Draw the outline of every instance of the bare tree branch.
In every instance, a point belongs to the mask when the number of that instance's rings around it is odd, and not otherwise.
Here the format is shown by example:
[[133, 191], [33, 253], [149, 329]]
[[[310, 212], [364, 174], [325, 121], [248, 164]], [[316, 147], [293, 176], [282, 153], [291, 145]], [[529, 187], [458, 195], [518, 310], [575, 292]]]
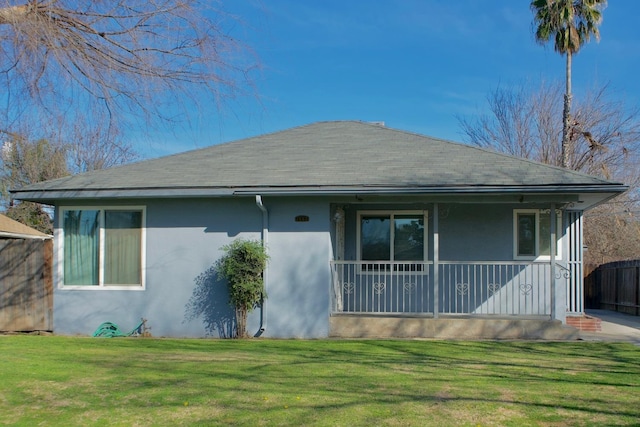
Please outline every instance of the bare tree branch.
[[[640, 162], [640, 109], [636, 106], [628, 106], [612, 97], [608, 85], [587, 92], [583, 98], [576, 100], [570, 128], [569, 141], [566, 152], [569, 168], [608, 179], [621, 181], [629, 185], [630, 189], [626, 194], [615, 199], [613, 203], [604, 205], [585, 214], [585, 240], [589, 247], [586, 257], [591, 261], [626, 259], [640, 254], [640, 170], [637, 166]], [[475, 145], [557, 166], [562, 166], [562, 88], [556, 84], [542, 84], [539, 88], [522, 87], [515, 89], [498, 88], [487, 96], [489, 112], [474, 118], [458, 117], [466, 141]]]
[[[556, 84], [543, 84], [538, 88], [521, 87], [517, 89], [498, 88], [487, 97], [489, 112], [473, 118], [458, 117], [465, 141], [475, 145], [557, 166], [561, 166], [561, 138], [562, 130], [561, 113], [562, 105], [561, 88]], [[627, 106], [622, 102], [612, 99], [608, 85], [586, 93], [583, 98], [577, 99], [570, 132], [569, 165], [571, 169], [610, 179], [628, 179], [629, 166], [640, 159], [640, 108]]]
[[254, 57], [229, 31], [238, 21], [216, 8], [217, 2], [202, 3], [196, 0], [98, 0], [94, 1], [48, 0], [0, 1], [0, 75], [13, 97], [2, 100], [7, 103], [9, 122], [18, 112], [10, 101], [22, 100], [25, 96], [43, 110], [59, 113], [61, 106], [75, 105], [82, 109], [89, 103], [102, 106], [113, 113], [112, 120], [133, 112], [148, 117], [164, 116], [159, 107], [166, 97], [190, 97], [221, 102], [249, 89], [251, 85], [250, 73], [255, 67]]

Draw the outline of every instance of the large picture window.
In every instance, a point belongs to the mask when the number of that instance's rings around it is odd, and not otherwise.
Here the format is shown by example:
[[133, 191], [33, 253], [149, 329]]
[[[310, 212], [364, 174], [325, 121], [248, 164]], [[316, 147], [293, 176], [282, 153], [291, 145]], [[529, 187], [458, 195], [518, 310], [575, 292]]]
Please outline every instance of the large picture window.
[[[514, 210], [514, 257], [517, 259], [547, 259], [550, 257], [551, 221], [551, 216], [548, 210], [528, 209]], [[557, 213], [556, 218], [556, 255], [561, 258], [562, 217], [560, 213]]]
[[401, 261], [410, 261], [421, 262], [426, 259], [425, 229], [426, 219], [426, 213], [422, 211], [393, 212], [365, 211], [358, 214], [358, 239], [359, 259], [365, 261], [386, 261], [390, 262]]
[[67, 208], [61, 210], [62, 253], [62, 283], [64, 287], [114, 287], [127, 289], [144, 287], [143, 261], [144, 249], [144, 228], [145, 212], [143, 208], [121, 208]]

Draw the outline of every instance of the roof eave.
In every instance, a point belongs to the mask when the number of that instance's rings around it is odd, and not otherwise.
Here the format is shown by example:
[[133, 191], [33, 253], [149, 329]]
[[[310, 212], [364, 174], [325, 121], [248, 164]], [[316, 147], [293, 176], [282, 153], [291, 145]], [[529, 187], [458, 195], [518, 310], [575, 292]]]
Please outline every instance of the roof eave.
[[48, 240], [54, 237], [51, 235], [43, 234], [41, 235], [33, 234], [17, 233], [0, 231], [0, 238], [24, 239], [33, 240]]
[[520, 186], [440, 186], [436, 187], [416, 186], [393, 187], [389, 186], [356, 186], [334, 187], [266, 187], [244, 188], [234, 190], [233, 195], [253, 195], [258, 194], [281, 195], [348, 195], [355, 194], [388, 195], [427, 195], [450, 194], [525, 194], [584, 193], [607, 193], [620, 194], [628, 190], [628, 186], [620, 184], [613, 184], [599, 185], [589, 184], [587, 185], [542, 185]]
[[284, 196], [302, 196], [365, 195], [432, 195], [449, 194], [453, 195], [476, 194], [513, 194], [604, 193], [609, 194], [613, 197], [626, 191], [629, 187], [615, 182], [610, 184], [556, 185], [489, 186], [365, 186], [267, 186], [245, 187], [217, 187], [133, 188], [94, 189], [18, 190], [12, 192], [14, 199], [43, 203], [50, 203], [59, 200], [81, 199], [138, 198], [175, 198], [249, 196], [258, 194]]

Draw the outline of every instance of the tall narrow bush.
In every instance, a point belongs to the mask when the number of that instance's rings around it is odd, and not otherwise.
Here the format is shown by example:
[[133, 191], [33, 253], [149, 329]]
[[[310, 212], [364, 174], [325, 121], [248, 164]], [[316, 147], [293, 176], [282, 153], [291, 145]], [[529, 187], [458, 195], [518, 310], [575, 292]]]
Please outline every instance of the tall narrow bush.
[[242, 338], [247, 336], [246, 326], [247, 314], [259, 305], [267, 297], [264, 285], [263, 275], [268, 259], [266, 249], [260, 241], [238, 239], [221, 248], [226, 253], [218, 260], [216, 267], [219, 274], [227, 280], [230, 300], [230, 304], [235, 307], [237, 324], [236, 331], [236, 336]]

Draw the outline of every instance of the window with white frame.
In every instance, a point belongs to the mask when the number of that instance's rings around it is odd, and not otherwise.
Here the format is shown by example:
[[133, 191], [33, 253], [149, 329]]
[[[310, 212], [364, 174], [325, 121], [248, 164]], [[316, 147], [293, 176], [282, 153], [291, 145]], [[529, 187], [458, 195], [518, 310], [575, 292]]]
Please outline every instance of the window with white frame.
[[425, 211], [399, 211], [395, 212], [381, 211], [363, 211], [358, 213], [358, 251], [359, 259], [363, 261], [384, 261], [391, 262], [408, 261], [421, 262], [426, 259], [426, 240], [425, 225], [427, 221], [427, 215]]
[[[514, 211], [514, 257], [517, 259], [549, 259], [550, 255], [551, 227], [551, 215], [549, 210], [531, 209], [519, 209]], [[561, 258], [562, 217], [560, 212], [556, 212], [556, 256]]]
[[144, 287], [144, 235], [145, 209], [141, 207], [125, 207], [103, 208], [92, 207], [84, 208], [75, 207], [60, 209], [61, 248], [60, 253], [62, 257], [61, 267], [62, 283], [63, 287], [74, 287], [83, 288], [106, 287], [124, 289], [140, 289]]

